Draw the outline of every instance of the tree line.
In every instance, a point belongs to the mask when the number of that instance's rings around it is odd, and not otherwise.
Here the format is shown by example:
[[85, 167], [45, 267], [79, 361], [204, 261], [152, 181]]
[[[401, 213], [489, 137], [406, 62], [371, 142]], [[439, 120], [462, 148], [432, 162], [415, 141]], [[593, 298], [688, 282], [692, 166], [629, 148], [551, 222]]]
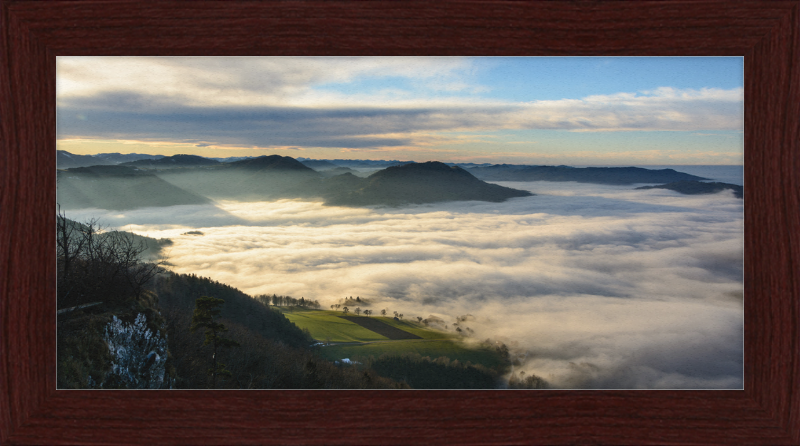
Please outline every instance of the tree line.
[[479, 365], [474, 365], [469, 362], [463, 363], [446, 357], [432, 358], [415, 353], [403, 354], [405, 355], [384, 354], [375, 359], [365, 360], [367, 364], [379, 374], [407, 384], [412, 388], [421, 389], [490, 389], [498, 387], [502, 371], [495, 371]]
[[297, 299], [290, 296], [274, 294], [271, 296], [264, 294], [254, 296], [254, 299], [266, 306], [297, 306], [305, 308], [309, 308], [320, 309], [321, 307], [320, 303], [316, 300], [305, 299], [304, 297]]

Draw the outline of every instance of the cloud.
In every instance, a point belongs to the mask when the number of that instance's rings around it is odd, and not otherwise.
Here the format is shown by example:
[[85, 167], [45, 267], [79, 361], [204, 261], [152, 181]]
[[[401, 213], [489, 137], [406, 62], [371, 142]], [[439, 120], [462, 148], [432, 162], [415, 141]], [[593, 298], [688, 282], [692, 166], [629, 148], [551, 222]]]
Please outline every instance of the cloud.
[[[57, 110], [59, 139], [90, 138], [176, 142], [199, 142], [218, 146], [374, 148], [462, 143], [458, 135], [442, 135], [448, 132], [488, 132], [511, 129], [552, 129], [578, 131], [676, 131], [741, 130], [743, 126], [743, 89], [678, 89], [663, 87], [652, 90], [557, 100], [525, 102], [501, 101], [479, 95], [486, 87], [471, 81], [476, 64], [467, 58], [115, 58], [58, 57]], [[396, 86], [358, 91], [362, 81]], [[353, 84], [355, 92], [344, 93], [325, 86]]]
[[[179, 209], [140, 210], [109, 215], [110, 219], [147, 235], [174, 239], [170, 255], [176, 271], [208, 276], [253, 294], [285, 294], [319, 300], [324, 306], [350, 295], [374, 299], [377, 307], [401, 311], [408, 317], [438, 315], [450, 324], [457, 315], [472, 313], [476, 318], [468, 324], [477, 339], [490, 338], [505, 341], [520, 359], [522, 370], [542, 376], [555, 386], [570, 388], [742, 388], [742, 302], [743, 202], [726, 193], [704, 196], [685, 196], [666, 190], [636, 191], [629, 187], [537, 182], [505, 184], [528, 188], [539, 195], [499, 203], [457, 202], [394, 208], [342, 208], [294, 200], [259, 203], [220, 202], [213, 206]], [[203, 231], [203, 237], [181, 235], [191, 228]]]
[[580, 131], [633, 131], [652, 130], [683, 131], [706, 130], [737, 130], [743, 128], [743, 88], [725, 89], [678, 90], [669, 88], [661, 88], [651, 92], [590, 96], [579, 100], [537, 101], [529, 105], [529, 120], [521, 119], [520, 125], [526, 128], [541, 128], [564, 129]]
[[333, 83], [343, 84], [366, 78], [394, 77], [413, 80], [417, 84], [422, 83], [431, 91], [476, 91], [481, 87], [467, 83], [466, 77], [475, 67], [468, 58], [342, 57], [57, 57], [57, 94], [60, 99], [97, 96], [124, 89], [140, 95], [167, 98], [192, 106], [256, 106], [265, 104], [303, 106], [323, 106], [332, 99], [338, 102], [345, 100], [342, 96], [312, 89], [311, 87]]
[[477, 102], [467, 104], [396, 106], [392, 104], [328, 107], [269, 106], [193, 106], [167, 98], [127, 91], [108, 92], [97, 96], [64, 99], [58, 107], [59, 139], [94, 137], [98, 138], [179, 141], [195, 141], [199, 139], [220, 145], [334, 147], [359, 148], [382, 146], [410, 146], [439, 139], [433, 143], [460, 142], [459, 138], [442, 136], [441, 132], [490, 131], [509, 129], [552, 129], [582, 131], [684, 131], [741, 129], [743, 104], [740, 89], [727, 91], [711, 90], [685, 92], [681, 95], [659, 92], [653, 95], [622, 95], [527, 103], [484, 104]]

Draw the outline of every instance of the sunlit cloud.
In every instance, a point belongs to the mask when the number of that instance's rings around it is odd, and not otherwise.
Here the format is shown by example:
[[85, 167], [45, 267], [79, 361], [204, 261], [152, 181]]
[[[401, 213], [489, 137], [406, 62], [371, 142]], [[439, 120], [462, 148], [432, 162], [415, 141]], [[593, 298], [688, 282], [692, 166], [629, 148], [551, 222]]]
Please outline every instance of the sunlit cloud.
[[[504, 130], [567, 130], [575, 132], [608, 132], [675, 131], [680, 132], [737, 131], [743, 128], [743, 88], [680, 89], [664, 86], [648, 90], [553, 100], [523, 101], [501, 100], [480, 94], [489, 87], [478, 84], [471, 74], [481, 68], [471, 58], [81, 58], [59, 57], [58, 62], [58, 140], [81, 138], [144, 141], [156, 144], [203, 144], [219, 148], [302, 148], [377, 149], [472, 144], [504, 145], [509, 143], [491, 140], [491, 133]], [[330, 87], [372, 81], [388, 86], [344, 92]], [[483, 132], [484, 138], [464, 137], [458, 132]], [[513, 144], [534, 144], [516, 140]], [[390, 88], [392, 80], [399, 86]]]
[[[58, 57], [57, 62], [58, 77], [57, 88], [59, 101], [71, 98], [99, 96], [123, 90], [135, 94], [169, 99], [191, 106], [253, 106], [270, 105], [323, 107], [335, 104], [340, 105], [343, 100], [353, 103], [362, 102], [353, 97], [313, 90], [312, 86], [324, 85], [328, 83], [348, 83], [360, 78], [393, 76], [424, 82], [428, 91], [479, 91], [482, 86], [469, 84], [465, 79], [463, 73], [472, 69], [473, 63], [467, 58], [415, 58], [393, 57], [352, 58], [344, 57], [140, 57]], [[383, 95], [398, 96], [388, 91]]]

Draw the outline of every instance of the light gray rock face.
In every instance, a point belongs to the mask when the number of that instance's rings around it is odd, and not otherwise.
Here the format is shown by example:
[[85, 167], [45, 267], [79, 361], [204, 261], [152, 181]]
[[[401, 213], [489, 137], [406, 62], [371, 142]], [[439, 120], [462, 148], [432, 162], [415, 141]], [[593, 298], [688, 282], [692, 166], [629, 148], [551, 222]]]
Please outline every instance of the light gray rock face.
[[165, 366], [168, 354], [166, 336], [161, 337], [160, 333], [148, 329], [145, 315], [140, 312], [132, 324], [126, 324], [114, 316], [112, 321], [106, 327], [104, 337], [113, 358], [111, 375], [116, 375], [130, 389], [161, 389], [170, 387], [169, 380], [166, 374]]

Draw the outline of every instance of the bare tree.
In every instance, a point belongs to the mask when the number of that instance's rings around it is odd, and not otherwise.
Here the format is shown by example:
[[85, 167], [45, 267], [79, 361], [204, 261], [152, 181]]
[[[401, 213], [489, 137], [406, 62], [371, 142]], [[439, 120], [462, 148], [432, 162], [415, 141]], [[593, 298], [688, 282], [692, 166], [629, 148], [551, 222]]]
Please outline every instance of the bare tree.
[[159, 271], [161, 262], [145, 262], [142, 255], [148, 248], [146, 243], [142, 240], [137, 241], [133, 234], [116, 231], [108, 231], [99, 226], [94, 218], [81, 224], [67, 219], [59, 208], [57, 218], [58, 302], [59, 308], [95, 301], [122, 301], [130, 298], [139, 299], [146, 285]]

